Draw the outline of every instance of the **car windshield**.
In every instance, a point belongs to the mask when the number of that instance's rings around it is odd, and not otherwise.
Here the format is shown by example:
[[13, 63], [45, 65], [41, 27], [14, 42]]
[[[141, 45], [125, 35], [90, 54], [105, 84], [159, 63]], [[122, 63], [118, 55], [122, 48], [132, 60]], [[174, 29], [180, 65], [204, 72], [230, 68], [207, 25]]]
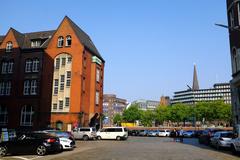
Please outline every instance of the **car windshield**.
[[233, 137], [233, 133], [221, 133], [221, 137], [226, 138], [232, 138]]

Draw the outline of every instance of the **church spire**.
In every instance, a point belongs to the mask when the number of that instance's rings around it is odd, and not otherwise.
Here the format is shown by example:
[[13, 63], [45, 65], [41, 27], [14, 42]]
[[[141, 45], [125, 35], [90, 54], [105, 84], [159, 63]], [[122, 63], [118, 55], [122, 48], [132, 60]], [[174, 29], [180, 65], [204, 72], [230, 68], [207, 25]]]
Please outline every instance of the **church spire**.
[[194, 63], [194, 70], [193, 79], [193, 83], [192, 90], [199, 90], [199, 85], [197, 75], [196, 66]]

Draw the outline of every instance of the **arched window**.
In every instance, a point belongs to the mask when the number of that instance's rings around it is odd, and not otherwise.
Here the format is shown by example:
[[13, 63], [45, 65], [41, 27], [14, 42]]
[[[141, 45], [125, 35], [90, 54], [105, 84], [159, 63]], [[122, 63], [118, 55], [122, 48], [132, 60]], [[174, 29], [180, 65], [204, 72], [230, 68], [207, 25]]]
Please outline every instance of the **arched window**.
[[10, 40], [8, 43], [7, 41], [6, 48], [6, 52], [12, 52], [13, 46], [13, 44]]
[[63, 47], [64, 43], [64, 39], [61, 35], [59, 38], [58, 36], [58, 47]]
[[71, 36], [69, 34], [66, 38], [66, 46], [71, 46]]
[[8, 116], [7, 107], [5, 106], [0, 106], [0, 125], [6, 125], [8, 122]]
[[233, 63], [233, 71], [235, 74], [238, 70], [238, 65], [237, 52], [235, 48], [234, 47], [232, 51]]
[[28, 105], [26, 105], [22, 107], [21, 114], [21, 118], [20, 125], [23, 126], [31, 126], [33, 125], [32, 121], [33, 123], [33, 113], [34, 115], [33, 107]]

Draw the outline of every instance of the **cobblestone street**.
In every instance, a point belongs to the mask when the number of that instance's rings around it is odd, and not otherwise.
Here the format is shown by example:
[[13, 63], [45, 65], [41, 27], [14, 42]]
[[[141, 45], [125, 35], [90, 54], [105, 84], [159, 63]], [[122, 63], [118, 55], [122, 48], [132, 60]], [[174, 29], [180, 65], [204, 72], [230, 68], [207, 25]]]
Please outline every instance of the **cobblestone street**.
[[54, 158], [54, 160], [60, 160], [58, 159], [65, 160], [65, 159], [74, 160], [124, 160], [122, 159], [129, 160], [154, 160], [158, 159], [165, 160], [234, 160], [239, 159], [239, 157], [233, 156], [230, 151], [218, 151], [209, 147], [203, 145], [199, 145], [197, 139], [184, 139], [184, 144], [177, 142], [173, 142], [172, 138], [147, 137], [131, 137], [126, 141], [91, 141], [87, 142], [79, 141], [78, 144], [78, 148], [88, 148], [87, 150], [69, 155], [64, 156], [64, 155]]

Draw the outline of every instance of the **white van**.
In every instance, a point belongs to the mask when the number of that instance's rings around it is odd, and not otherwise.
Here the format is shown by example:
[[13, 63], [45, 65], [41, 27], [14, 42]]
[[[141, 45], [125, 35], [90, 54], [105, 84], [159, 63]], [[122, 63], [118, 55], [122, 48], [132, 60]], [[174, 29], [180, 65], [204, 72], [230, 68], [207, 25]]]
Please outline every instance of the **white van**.
[[122, 127], [105, 127], [107, 128], [103, 128], [97, 132], [97, 137], [99, 140], [104, 139], [111, 139], [122, 140], [126, 140], [128, 137], [128, 132], [126, 128]]

